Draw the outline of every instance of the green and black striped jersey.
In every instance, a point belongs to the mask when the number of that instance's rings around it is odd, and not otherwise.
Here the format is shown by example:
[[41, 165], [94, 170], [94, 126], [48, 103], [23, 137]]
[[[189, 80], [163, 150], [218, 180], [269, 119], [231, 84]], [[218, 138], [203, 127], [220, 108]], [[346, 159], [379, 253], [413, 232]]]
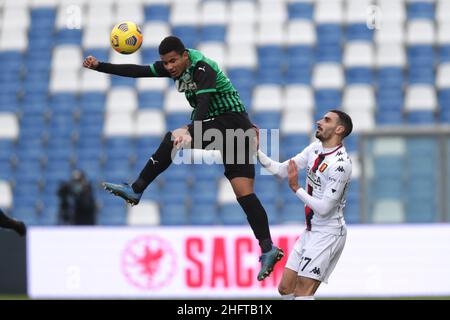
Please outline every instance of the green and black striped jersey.
[[[245, 107], [236, 90], [228, 78], [218, 66], [216, 62], [206, 57], [199, 51], [192, 49], [188, 49], [189, 58], [191, 62], [190, 66], [175, 82], [176, 87], [179, 92], [183, 92], [189, 103], [194, 109], [191, 115], [191, 120], [203, 120], [217, 116], [227, 112], [246, 112]], [[162, 61], [158, 61], [150, 66], [152, 76], [157, 77], [171, 77], [165, 68]], [[201, 106], [202, 102], [208, 104], [206, 112], [206, 106]]]

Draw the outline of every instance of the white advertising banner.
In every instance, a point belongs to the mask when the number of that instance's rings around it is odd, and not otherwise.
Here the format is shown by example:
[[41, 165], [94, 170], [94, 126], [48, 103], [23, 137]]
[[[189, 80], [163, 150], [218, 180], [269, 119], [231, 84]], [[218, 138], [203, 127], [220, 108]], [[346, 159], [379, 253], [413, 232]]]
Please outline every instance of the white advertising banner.
[[[27, 239], [28, 294], [34, 298], [220, 298], [228, 297], [239, 298], [279, 297], [277, 289], [287, 257], [283, 258], [269, 278], [262, 282], [257, 281], [260, 249], [249, 227], [211, 227], [162, 227], [152, 228], [116, 227], [31, 227]], [[317, 293], [317, 297], [424, 296], [435, 296], [450, 295], [450, 225], [435, 225], [349, 226], [346, 246], [335, 270], [329, 280], [329, 284], [322, 284]], [[288, 254], [303, 228], [303, 226], [271, 226], [272, 238]]]

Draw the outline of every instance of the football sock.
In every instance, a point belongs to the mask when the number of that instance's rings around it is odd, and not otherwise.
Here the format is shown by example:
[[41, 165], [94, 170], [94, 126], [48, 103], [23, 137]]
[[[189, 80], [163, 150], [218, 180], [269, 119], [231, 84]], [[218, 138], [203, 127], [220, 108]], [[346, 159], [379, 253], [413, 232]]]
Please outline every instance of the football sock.
[[237, 198], [237, 200], [247, 216], [247, 219], [255, 235], [259, 242], [259, 244], [263, 253], [270, 251], [272, 248], [272, 242], [269, 227], [268, 220], [266, 212], [256, 195], [254, 193]]
[[141, 172], [138, 179], [132, 184], [133, 191], [137, 193], [142, 193], [147, 187], [157, 176], [168, 168], [172, 162], [172, 158], [173, 142], [171, 138], [172, 134], [171, 132], [167, 132], [165, 136], [157, 150], [148, 161], [147, 163]]

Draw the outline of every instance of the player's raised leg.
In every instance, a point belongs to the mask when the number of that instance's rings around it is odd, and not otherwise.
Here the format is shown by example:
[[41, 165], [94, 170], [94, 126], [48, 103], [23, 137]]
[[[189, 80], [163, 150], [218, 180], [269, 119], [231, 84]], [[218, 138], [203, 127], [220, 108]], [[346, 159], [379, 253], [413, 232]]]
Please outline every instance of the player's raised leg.
[[187, 134], [187, 128], [180, 128], [172, 132], [167, 132], [157, 150], [150, 158], [141, 172], [137, 180], [131, 185], [125, 183], [117, 184], [106, 182], [103, 183], [104, 188], [115, 195], [123, 198], [129, 203], [137, 206], [144, 191], [153, 180], [170, 166], [172, 162], [172, 154], [174, 150], [174, 142], [177, 138]]
[[230, 182], [238, 202], [244, 211], [247, 217], [247, 219], [258, 241], [262, 251], [262, 254], [260, 258], [261, 264], [261, 269], [257, 277], [258, 280], [261, 281], [268, 277], [273, 270], [275, 265], [284, 255], [283, 251], [279, 248], [273, 245], [270, 232], [267, 214], [263, 206], [254, 192], [254, 179], [243, 177], [234, 177]]
[[26, 225], [21, 221], [12, 218], [8, 216], [0, 209], [0, 227], [3, 228], [14, 230], [16, 232], [21, 236], [25, 236], [26, 234]]

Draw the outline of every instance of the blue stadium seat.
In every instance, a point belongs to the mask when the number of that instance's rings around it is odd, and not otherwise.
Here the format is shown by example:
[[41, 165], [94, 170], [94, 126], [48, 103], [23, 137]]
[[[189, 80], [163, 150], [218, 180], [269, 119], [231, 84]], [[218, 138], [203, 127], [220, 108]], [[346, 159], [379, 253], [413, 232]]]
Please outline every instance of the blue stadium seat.
[[239, 204], [235, 203], [231, 204], [226, 204], [222, 205], [220, 209], [220, 213], [221, 221], [222, 221], [224, 225], [243, 225], [248, 224], [247, 220], [246, 215], [242, 209]]
[[82, 33], [81, 29], [67, 29], [65, 28], [58, 31], [57, 30], [56, 37], [56, 45], [81, 45]]
[[200, 28], [200, 40], [203, 42], [212, 41], [221, 42], [225, 42], [226, 28], [224, 25], [206, 25]]
[[300, 201], [296, 202], [285, 203], [282, 208], [279, 215], [279, 222], [283, 224], [296, 223], [300, 224], [304, 223], [305, 219], [305, 213], [303, 204]]
[[168, 203], [160, 207], [160, 213], [161, 225], [186, 225], [188, 222], [188, 214], [185, 205], [182, 203], [176, 204], [172, 203]]
[[426, 19], [433, 20], [435, 15], [434, 14], [434, 4], [430, 2], [423, 1], [419, 1], [417, 2], [411, 2], [407, 3], [407, 17], [409, 21], [416, 19]]
[[97, 219], [97, 224], [102, 225], [126, 225], [127, 221], [127, 214], [126, 209], [123, 205], [121, 206], [106, 206], [102, 208], [98, 214]]
[[110, 76], [111, 82], [111, 86], [114, 87], [119, 87], [123, 86], [134, 87], [136, 84], [136, 78], [126, 77], [125, 77], [113, 75]]
[[153, 109], [162, 109], [164, 104], [164, 92], [162, 91], [154, 90], [150, 90], [148, 91], [140, 91], [138, 94], [138, 100], [139, 108], [148, 109], [146, 108]]
[[404, 74], [402, 69], [398, 67], [385, 67], [387, 68], [382, 68], [378, 69], [378, 85], [380, 89], [384, 88], [397, 89], [402, 89], [404, 81]]
[[90, 115], [93, 112], [97, 113], [105, 111], [106, 96], [104, 93], [100, 92], [85, 92], [80, 94], [80, 101], [79, 99], [80, 107], [81, 111], [86, 113], [86, 116]]
[[160, 58], [157, 47], [146, 47], [140, 49], [143, 62], [149, 64], [160, 60]]
[[201, 204], [193, 204], [190, 210], [189, 218], [189, 223], [195, 225], [215, 225], [220, 224], [220, 220], [217, 207], [212, 203], [207, 204], [206, 202]]
[[315, 110], [317, 115], [321, 117], [329, 110], [341, 105], [342, 93], [340, 90], [332, 89], [320, 89], [315, 91], [315, 96], [316, 108]]
[[323, 44], [319, 44], [316, 48], [316, 61], [319, 62], [330, 62], [341, 63], [342, 59], [342, 51], [341, 44], [339, 43], [325, 43]]
[[373, 29], [369, 29], [365, 23], [352, 23], [347, 25], [345, 32], [347, 42], [348, 41], [372, 41], [374, 32]]
[[438, 49], [438, 55], [439, 57], [438, 62], [441, 63], [450, 62], [450, 45], [441, 45]]
[[194, 48], [197, 46], [199, 39], [199, 31], [197, 27], [196, 26], [184, 25], [180, 25], [176, 26], [172, 26], [172, 33], [173, 35], [178, 37], [183, 40], [183, 42], [187, 48]]
[[253, 123], [254, 123], [261, 129], [279, 129], [280, 127], [280, 114], [277, 112], [257, 112], [259, 113], [255, 113], [251, 116]]
[[435, 76], [433, 68], [428, 66], [426, 67], [417, 67], [411, 68], [409, 69], [408, 78], [408, 83], [411, 84], [427, 84], [434, 85], [435, 81]]
[[229, 78], [235, 87], [241, 93], [243, 88], [251, 88], [254, 86], [255, 82], [255, 75], [253, 70], [248, 68], [228, 68], [227, 70], [227, 74]]
[[154, 5], [147, 5], [144, 7], [145, 21], [160, 21], [165, 22], [169, 21], [170, 10], [170, 6], [168, 5], [160, 4], [156, 4]]
[[332, 23], [325, 23], [323, 24], [319, 24], [316, 26], [317, 38], [317, 42], [319, 47], [323, 45], [340, 45], [342, 40], [343, 40], [343, 30], [341, 25]]
[[356, 84], [365, 84], [372, 85], [374, 81], [373, 71], [369, 68], [363, 67], [354, 67], [346, 69], [346, 83], [347, 85]]
[[180, 112], [176, 112], [178, 113], [174, 113], [166, 114], [166, 128], [169, 130], [174, 130], [178, 128], [180, 128], [191, 122], [190, 117], [190, 113]]
[[300, 19], [314, 20], [313, 19], [313, 17], [314, 7], [312, 3], [300, 2], [295, 2], [293, 3], [288, 3], [288, 16], [289, 20]]
[[435, 49], [430, 45], [416, 45], [407, 47], [407, 53], [409, 68], [426, 67], [433, 68], [435, 61]]
[[83, 57], [88, 57], [86, 56], [91, 55], [97, 58], [98, 61], [105, 61], [103, 62], [109, 61], [109, 54], [110, 50], [106, 48], [86, 48], [83, 53]]
[[414, 125], [425, 124], [434, 124], [436, 121], [435, 113], [431, 111], [409, 111], [406, 115], [407, 122]]

